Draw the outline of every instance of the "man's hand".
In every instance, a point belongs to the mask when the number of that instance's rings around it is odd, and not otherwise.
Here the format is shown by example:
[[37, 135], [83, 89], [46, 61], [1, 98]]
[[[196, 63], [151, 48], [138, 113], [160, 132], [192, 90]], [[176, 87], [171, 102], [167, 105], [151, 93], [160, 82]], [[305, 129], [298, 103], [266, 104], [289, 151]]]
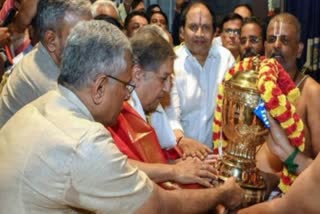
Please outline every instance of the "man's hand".
[[[267, 145], [269, 149], [270, 149], [272, 153], [279, 157], [279, 159], [283, 162], [292, 154], [295, 149], [290, 143], [286, 134], [279, 124], [272, 118], [268, 115], [268, 118], [270, 122], [271, 127], [270, 132], [271, 130], [271, 133], [267, 140]], [[297, 165], [298, 163], [298, 168], [296, 172], [298, 174], [299, 174], [307, 167], [312, 163], [313, 159], [307, 156], [303, 153], [299, 152], [296, 156], [294, 160]]]
[[213, 152], [209, 147], [193, 139], [185, 137], [181, 137], [183, 138], [179, 141], [178, 146], [182, 151], [183, 155], [182, 158], [184, 159], [189, 156], [193, 157], [197, 157], [202, 160], [204, 160], [208, 155], [208, 154]]
[[197, 158], [188, 158], [185, 160], [181, 161], [173, 166], [174, 168], [174, 180], [180, 183], [184, 184], [197, 183], [207, 187], [212, 187], [211, 181], [218, 178], [216, 177], [217, 172], [214, 168], [212, 164], [206, 163], [202, 161], [201, 161]]
[[222, 202], [225, 207], [229, 209], [234, 209], [240, 205], [242, 201], [244, 194], [244, 193], [240, 186], [236, 183], [236, 179], [233, 177], [230, 178], [229, 177], [221, 187], [223, 189], [224, 193], [223, 201]]
[[279, 157], [282, 162], [285, 161], [294, 150], [294, 148], [290, 143], [286, 134], [279, 124], [271, 117], [268, 114], [268, 118], [270, 122], [271, 127], [270, 132], [270, 134], [267, 139], [267, 145], [271, 152], [275, 155]]

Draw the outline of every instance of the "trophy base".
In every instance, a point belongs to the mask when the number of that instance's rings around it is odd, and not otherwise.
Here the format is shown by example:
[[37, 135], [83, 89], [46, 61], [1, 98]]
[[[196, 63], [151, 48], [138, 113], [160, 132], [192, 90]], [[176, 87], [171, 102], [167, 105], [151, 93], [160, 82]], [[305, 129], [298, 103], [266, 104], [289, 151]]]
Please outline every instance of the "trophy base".
[[222, 159], [218, 164], [218, 169], [220, 173], [219, 180], [224, 181], [231, 177], [235, 177], [238, 183], [244, 191], [244, 197], [241, 206], [242, 208], [247, 207], [254, 204], [259, 203], [264, 201], [266, 196], [266, 187], [265, 182], [263, 178], [260, 174], [260, 171], [255, 167], [255, 163], [250, 160], [244, 161], [246, 160], [239, 161], [235, 163], [230, 162], [226, 159]]

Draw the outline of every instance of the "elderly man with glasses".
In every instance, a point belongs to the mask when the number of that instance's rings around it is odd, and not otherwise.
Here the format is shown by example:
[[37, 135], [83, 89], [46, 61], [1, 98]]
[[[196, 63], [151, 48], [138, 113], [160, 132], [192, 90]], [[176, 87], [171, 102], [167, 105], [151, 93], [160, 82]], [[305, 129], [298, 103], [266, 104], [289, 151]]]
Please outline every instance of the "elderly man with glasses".
[[[212, 187], [211, 180], [216, 178], [214, 168], [208, 163], [209, 159], [205, 162], [192, 158], [182, 161], [177, 164], [169, 164], [168, 155], [173, 159], [181, 154], [171, 157], [176, 148], [180, 151], [175, 136], [160, 102], [163, 97], [170, 92], [171, 86], [171, 76], [173, 73], [173, 63], [175, 58], [175, 54], [171, 45], [158, 33], [167, 34], [157, 26], [151, 25], [139, 30], [131, 39], [134, 58], [132, 81], [136, 88], [133, 92], [131, 98], [124, 105], [116, 125], [108, 128], [112, 134], [119, 149], [129, 157], [129, 162], [145, 172], [153, 180], [166, 188], [175, 188], [167, 181], [172, 181], [183, 184], [197, 183], [207, 187]], [[182, 146], [181, 151], [184, 151]]]

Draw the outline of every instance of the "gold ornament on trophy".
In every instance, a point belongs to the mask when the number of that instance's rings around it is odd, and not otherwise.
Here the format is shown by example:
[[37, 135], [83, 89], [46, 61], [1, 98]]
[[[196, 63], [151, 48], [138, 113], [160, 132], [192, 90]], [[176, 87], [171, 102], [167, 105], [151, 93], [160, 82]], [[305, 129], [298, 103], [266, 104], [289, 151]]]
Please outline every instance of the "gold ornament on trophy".
[[[242, 203], [243, 207], [264, 201], [265, 195], [265, 191], [266, 185], [259, 171], [256, 167], [255, 158], [257, 147], [264, 142], [264, 136], [268, 135], [268, 130], [257, 116], [253, 112], [258, 105], [261, 98], [257, 86], [258, 77], [259, 57], [257, 57], [251, 61], [250, 70], [235, 73], [229, 80], [223, 82], [222, 88], [223, 90], [223, 97], [220, 97], [221, 107], [221, 127], [224, 134], [227, 139], [227, 145], [223, 153], [222, 159], [218, 164], [220, 175], [220, 179], [225, 180], [229, 177], [233, 176], [236, 177], [239, 184], [244, 190], [244, 199]], [[215, 115], [216, 120], [217, 115]]]
[[[268, 132], [264, 125], [268, 122], [265, 114], [261, 114], [261, 110], [255, 111], [263, 105], [262, 112], [268, 111], [270, 115], [277, 120], [288, 136], [290, 143], [300, 151], [304, 151], [304, 140], [303, 123], [296, 111], [294, 105], [300, 95], [299, 90], [283, 67], [274, 59], [267, 59], [263, 57], [255, 57], [251, 58], [246, 58], [229, 70], [219, 88], [216, 111], [214, 116], [213, 137], [215, 150], [218, 149], [220, 156], [222, 153], [222, 148], [225, 148], [222, 160], [217, 164], [220, 171], [220, 178], [223, 180], [232, 176], [236, 177], [238, 182], [245, 192], [245, 197], [242, 204], [243, 207], [263, 201], [265, 198], [265, 183], [260, 172], [256, 167], [255, 161], [256, 148], [264, 142], [264, 137]], [[290, 166], [285, 165], [282, 172], [279, 187], [284, 192], [286, 192], [296, 177]], [[258, 112], [259, 118], [252, 111]], [[222, 139], [227, 138], [227, 142]]]

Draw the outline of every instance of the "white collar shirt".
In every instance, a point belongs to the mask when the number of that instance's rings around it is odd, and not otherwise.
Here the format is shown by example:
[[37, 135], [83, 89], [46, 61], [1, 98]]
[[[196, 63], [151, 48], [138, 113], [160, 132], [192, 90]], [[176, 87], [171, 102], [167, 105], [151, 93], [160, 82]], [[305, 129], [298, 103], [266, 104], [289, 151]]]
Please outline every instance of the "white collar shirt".
[[166, 110], [171, 126], [174, 129], [182, 130], [185, 136], [195, 139], [203, 143], [212, 148], [212, 128], [213, 116], [216, 105], [216, 99], [218, 91], [218, 86], [222, 81], [226, 72], [234, 65], [234, 59], [231, 53], [226, 49], [218, 45], [211, 46], [206, 60], [203, 66], [198, 62], [185, 45], [181, 45], [175, 49], [177, 57], [174, 63], [175, 80], [171, 92], [171, 105]]

